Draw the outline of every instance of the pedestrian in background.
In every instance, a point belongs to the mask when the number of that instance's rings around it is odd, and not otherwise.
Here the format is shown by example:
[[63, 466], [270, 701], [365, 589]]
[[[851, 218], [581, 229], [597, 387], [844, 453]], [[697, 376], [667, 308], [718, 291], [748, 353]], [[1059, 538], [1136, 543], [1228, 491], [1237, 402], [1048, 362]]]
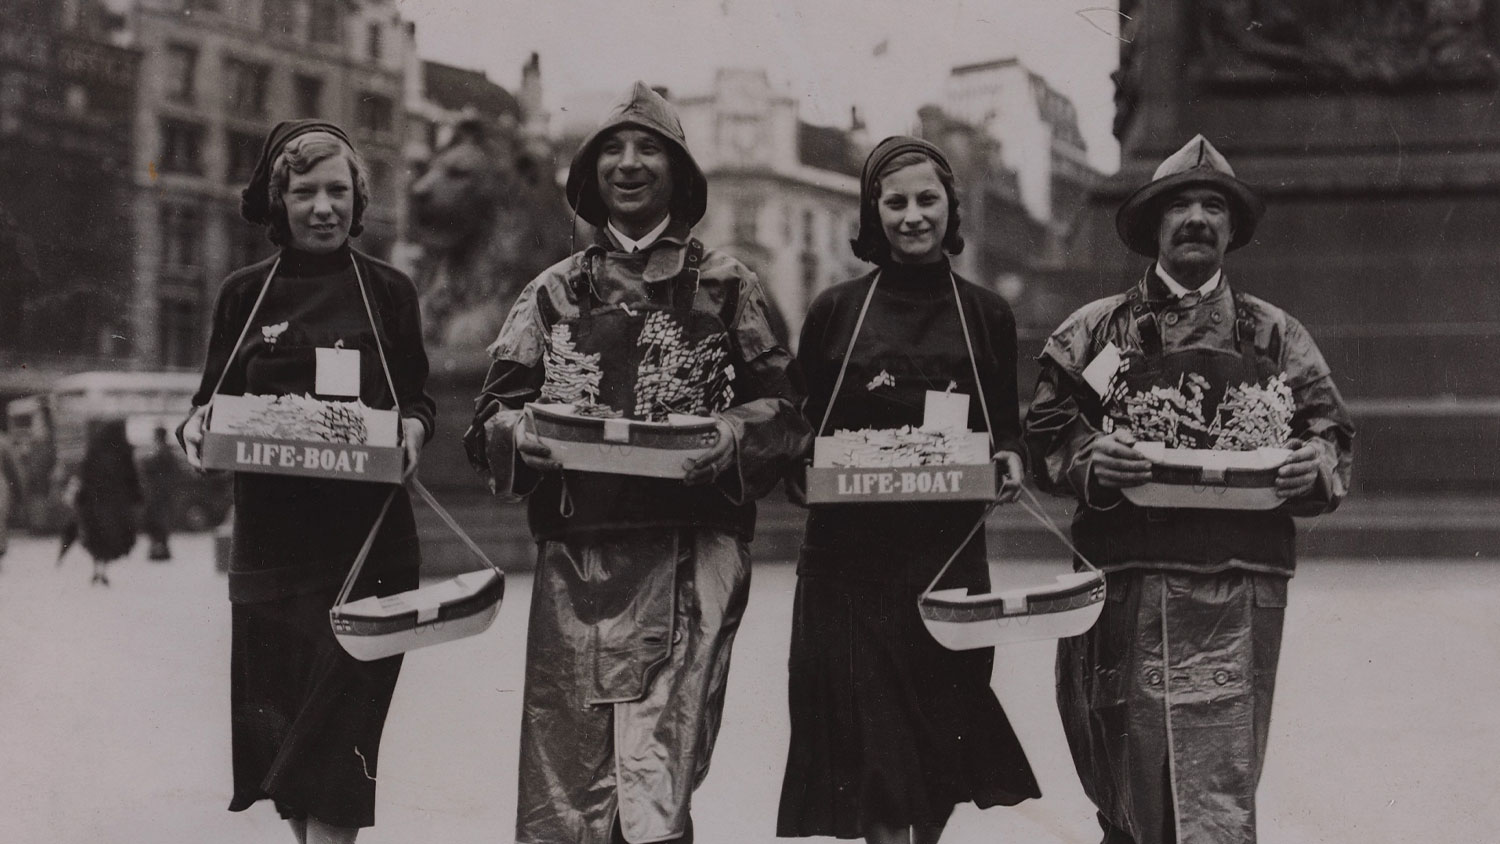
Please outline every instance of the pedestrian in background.
[[81, 543], [94, 560], [91, 584], [109, 585], [106, 569], [107, 564], [128, 554], [135, 545], [138, 529], [138, 513], [142, 495], [132, 447], [127, 439], [124, 420], [115, 419], [99, 422], [90, 435], [84, 456], [77, 473], [78, 482], [73, 498]]
[[169, 542], [173, 518], [175, 497], [184, 473], [177, 450], [168, 444], [166, 429], [158, 426], [154, 431], [152, 449], [141, 462], [140, 473], [145, 499], [144, 528], [150, 542], [148, 558], [154, 561], [171, 560]]
[[[234, 787], [230, 811], [242, 811], [261, 799], [272, 799], [300, 844], [351, 842], [360, 828], [373, 825], [381, 735], [403, 660], [401, 656], [360, 663], [341, 649], [330, 628], [329, 608], [392, 488], [384, 484], [239, 472], [234, 477], [234, 522], [229, 584], [232, 608], [231, 699]], [[269, 133], [240, 209], [246, 220], [265, 227], [279, 254], [231, 274], [219, 291], [201, 386], [179, 434], [191, 464], [200, 467], [205, 409], [216, 390], [225, 394], [312, 395], [317, 382], [317, 349], [357, 349], [359, 400], [376, 409], [399, 407], [408, 470], [413, 470], [434, 427], [435, 405], [424, 389], [428, 372], [415, 287], [401, 271], [351, 248], [369, 197], [365, 165], [342, 128], [327, 122], [304, 120], [278, 123]], [[412, 508], [404, 487], [396, 490], [351, 598], [392, 594], [417, 587], [420, 556]], [[265, 295], [243, 345], [230, 357], [262, 291]], [[389, 362], [390, 390], [377, 343], [377, 332]]]
[[[798, 567], [789, 668], [790, 742], [777, 822], [777, 836], [863, 837], [872, 844], [935, 844], [956, 804], [1011, 805], [1041, 795], [1027, 759], [990, 684], [994, 649], [948, 651], [930, 637], [918, 613], [918, 597], [985, 509], [983, 502], [812, 505]], [[969, 395], [968, 428], [988, 431], [1004, 481], [1001, 495], [1013, 501], [1023, 477], [1016, 377], [1016, 334], [1013, 314], [1000, 296], [954, 276], [947, 256], [962, 250], [954, 177], [943, 152], [923, 140], [897, 136], [880, 142], [863, 167], [856, 256], [877, 266], [873, 272], [825, 291], [813, 302], [802, 328], [797, 358], [809, 384], [805, 416], [819, 431], [921, 427], [928, 390]], [[990, 589], [983, 533], [965, 545], [940, 588]]]

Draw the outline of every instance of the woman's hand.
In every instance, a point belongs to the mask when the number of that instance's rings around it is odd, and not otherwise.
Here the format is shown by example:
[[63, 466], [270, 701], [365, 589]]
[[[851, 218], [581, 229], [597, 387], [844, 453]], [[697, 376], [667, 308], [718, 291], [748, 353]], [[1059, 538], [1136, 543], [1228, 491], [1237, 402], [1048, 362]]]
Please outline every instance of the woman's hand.
[[707, 452], [696, 458], [684, 461], [684, 482], [688, 487], [710, 483], [734, 463], [734, 441], [731, 428], [723, 418], [717, 418], [716, 425], [718, 436], [717, 441]]
[[426, 438], [426, 426], [420, 419], [413, 417], [406, 417], [401, 420], [404, 446], [405, 468], [402, 479], [410, 478], [415, 474]]
[[553, 472], [560, 471], [564, 468], [559, 461], [553, 458], [550, 448], [543, 444], [527, 423], [527, 417], [523, 415], [517, 422], [514, 428], [515, 444], [516, 450], [524, 464], [538, 472]]
[[1010, 451], [1002, 450], [993, 455], [992, 460], [1001, 471], [1001, 487], [997, 498], [1002, 503], [1011, 503], [1019, 498], [1024, 480], [1024, 466], [1021, 456], [1017, 453]]
[[182, 434], [183, 438], [185, 456], [190, 466], [200, 471], [204, 470], [201, 454], [204, 436], [204, 422], [207, 414], [206, 406], [199, 406], [194, 408], [191, 414], [185, 422]]

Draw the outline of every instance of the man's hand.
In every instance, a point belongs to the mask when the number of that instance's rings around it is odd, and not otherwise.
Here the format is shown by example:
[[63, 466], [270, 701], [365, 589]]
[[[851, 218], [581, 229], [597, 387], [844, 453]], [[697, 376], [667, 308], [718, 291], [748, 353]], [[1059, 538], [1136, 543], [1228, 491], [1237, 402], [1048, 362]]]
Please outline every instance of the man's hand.
[[1293, 440], [1286, 445], [1294, 449], [1278, 469], [1275, 485], [1277, 498], [1290, 499], [1304, 496], [1312, 490], [1319, 476], [1319, 452], [1312, 444], [1298, 440]]
[[543, 444], [527, 424], [527, 419], [524, 415], [516, 423], [514, 430], [516, 450], [525, 465], [539, 472], [553, 472], [560, 471], [564, 468], [559, 461], [553, 458], [550, 448]]
[[716, 422], [718, 438], [715, 444], [704, 454], [696, 458], [684, 461], [684, 482], [688, 487], [710, 483], [734, 463], [734, 441], [729, 423], [720, 417]]
[[420, 420], [414, 417], [406, 417], [401, 420], [404, 445], [405, 468], [402, 479], [410, 478], [415, 474], [425, 440], [426, 432], [425, 424]]
[[1023, 482], [1024, 466], [1021, 456], [1013, 451], [999, 451], [992, 457], [992, 461], [1001, 469], [1001, 488], [997, 497], [1001, 503], [1010, 503], [1015, 501], [1020, 495]]
[[1114, 489], [1137, 486], [1151, 480], [1151, 462], [1133, 447], [1137, 440], [1133, 433], [1121, 429], [1093, 440], [1091, 448], [1092, 474], [1101, 487]]
[[184, 453], [190, 466], [200, 471], [204, 470], [201, 454], [204, 436], [204, 422], [206, 415], [206, 409], [203, 405], [194, 408], [183, 428]]

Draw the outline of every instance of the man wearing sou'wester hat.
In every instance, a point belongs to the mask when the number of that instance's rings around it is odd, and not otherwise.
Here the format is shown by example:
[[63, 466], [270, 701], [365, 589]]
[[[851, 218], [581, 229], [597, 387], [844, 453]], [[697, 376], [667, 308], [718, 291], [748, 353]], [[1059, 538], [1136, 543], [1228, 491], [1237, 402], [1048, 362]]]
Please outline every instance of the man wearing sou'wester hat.
[[[706, 181], [690, 154], [678, 117], [665, 99], [639, 81], [575, 155], [565, 187], [570, 204], [598, 233], [592, 244], [540, 274], [522, 291], [490, 351], [492, 363], [466, 443], [471, 460], [500, 496], [525, 500], [538, 554], [528, 626], [516, 839], [524, 844], [691, 841], [690, 796], [706, 775], [723, 707], [731, 648], [747, 600], [755, 500], [770, 490], [810, 443], [810, 432], [800, 413], [801, 379], [789, 354], [772, 335], [760, 282], [743, 264], [690, 236], [706, 207]], [[715, 418], [717, 443], [675, 479], [565, 469], [525, 420], [525, 403], [569, 404], [580, 415], [667, 421], [668, 411]]]
[[[1129, 248], [1154, 262], [1128, 291], [1089, 303], [1072, 314], [1046, 341], [1025, 435], [1035, 478], [1044, 490], [1077, 499], [1072, 533], [1079, 552], [1107, 573], [1107, 601], [1099, 622], [1088, 634], [1059, 642], [1057, 673], [1059, 708], [1079, 776], [1098, 813], [1106, 844], [1239, 844], [1256, 841], [1255, 795], [1264, 757], [1287, 591], [1295, 566], [1293, 515], [1314, 515], [1334, 509], [1348, 489], [1353, 428], [1323, 357], [1301, 323], [1277, 307], [1232, 287], [1222, 266], [1225, 254], [1250, 243], [1265, 206], [1210, 142], [1199, 134], [1161, 164], [1150, 182], [1128, 197], [1117, 213], [1117, 232]], [[1200, 492], [1190, 506], [1140, 506], [1121, 491], [1153, 481], [1152, 463], [1136, 446], [1149, 440], [1169, 447], [1239, 451], [1282, 446], [1290, 453], [1276, 468], [1271, 509], [1227, 509]]]

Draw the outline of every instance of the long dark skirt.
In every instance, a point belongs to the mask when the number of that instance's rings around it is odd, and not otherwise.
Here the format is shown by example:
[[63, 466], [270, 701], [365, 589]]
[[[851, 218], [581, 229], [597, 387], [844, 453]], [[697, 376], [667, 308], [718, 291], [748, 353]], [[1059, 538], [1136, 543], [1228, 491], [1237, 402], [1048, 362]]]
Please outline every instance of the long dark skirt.
[[[328, 614], [336, 595], [337, 585], [277, 600], [232, 604], [231, 686], [234, 793], [229, 809], [238, 812], [265, 798], [273, 799], [283, 818], [312, 818], [341, 827], [372, 827], [379, 752], [382, 731], [402, 663], [401, 655], [368, 663], [355, 660], [340, 648], [331, 630]], [[415, 568], [381, 585], [382, 595], [416, 586]]]
[[957, 803], [973, 802], [979, 806], [1010, 805], [1041, 795], [1024, 752], [989, 684], [993, 665], [992, 649], [952, 652], [938, 645], [925, 630], [915, 604], [921, 587], [905, 583], [869, 582], [832, 576], [799, 576], [794, 607], [789, 686], [792, 733], [777, 825], [779, 837], [815, 836], [863, 837], [871, 821], [900, 826], [944, 823]]

